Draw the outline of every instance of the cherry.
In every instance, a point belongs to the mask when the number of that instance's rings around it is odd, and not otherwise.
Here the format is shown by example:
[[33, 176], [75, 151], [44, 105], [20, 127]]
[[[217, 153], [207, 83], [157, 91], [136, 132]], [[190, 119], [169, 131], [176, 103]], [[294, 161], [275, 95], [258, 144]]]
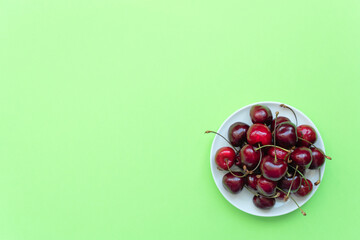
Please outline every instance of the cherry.
[[285, 151], [285, 150], [278, 147], [270, 147], [267, 152], [270, 156], [275, 157], [275, 150], [276, 152], [276, 158], [282, 160], [287, 160], [289, 156], [290, 156], [289, 151]]
[[248, 176], [247, 174], [246, 181], [246, 185], [252, 189], [255, 190], [257, 190], [257, 185], [258, 177], [257, 179], [256, 174], [249, 174]]
[[243, 174], [239, 172], [234, 172], [233, 174], [229, 172], [223, 176], [222, 182], [225, 188], [229, 190], [230, 192], [235, 193], [236, 193], [242, 190], [245, 183], [245, 178], [241, 177], [237, 177], [240, 176], [244, 175]]
[[279, 124], [275, 130], [275, 137], [277, 145], [278, 145], [285, 148], [290, 148], [295, 145], [298, 139], [296, 130], [296, 126], [293, 123], [289, 122], [283, 122]]
[[301, 184], [299, 190], [295, 193], [297, 196], [301, 196], [302, 197], [307, 195], [312, 191], [313, 187], [313, 186], [312, 182], [308, 179], [305, 180], [304, 177], [301, 182]]
[[254, 205], [259, 208], [264, 209], [268, 209], [272, 208], [275, 204], [275, 198], [270, 198], [260, 195], [254, 195], [253, 200]]
[[[292, 162], [289, 165], [288, 163], [289, 169], [288, 167], [288, 172], [293, 175], [296, 172], [303, 175], [305, 175], [306, 171], [306, 170], [305, 166], [298, 165], [296, 163]], [[297, 165], [297, 168], [298, 166], [297, 171], [295, 171]]]
[[246, 166], [248, 170], [251, 170], [255, 168], [258, 164], [260, 160], [260, 151], [262, 150], [256, 150], [254, 149], [256, 148], [251, 145], [247, 144], [243, 146], [240, 151], [240, 155], [241, 163]]
[[229, 129], [228, 132], [228, 137], [230, 141], [233, 146], [238, 147], [242, 145], [246, 140], [246, 134], [250, 126], [245, 123], [241, 122], [237, 122], [233, 124], [232, 124]]
[[267, 145], [271, 144], [272, 140], [271, 132], [270, 131], [268, 127], [262, 124], [258, 124], [256, 123], [251, 126], [250, 127], [247, 132], [247, 140], [249, 144], [254, 145], [258, 143], [262, 144], [263, 145]]
[[301, 125], [297, 127], [297, 133], [298, 137], [308, 141], [304, 141], [300, 139], [299, 140], [297, 144], [299, 146], [303, 146], [308, 147], [312, 144], [309, 143], [313, 143], [316, 141], [317, 137], [315, 130], [310, 126], [308, 125]]
[[263, 158], [261, 163], [260, 166], [261, 171], [264, 178], [274, 181], [277, 181], [281, 179], [286, 173], [288, 169], [288, 166], [287, 164], [284, 160], [276, 159], [268, 155]]
[[261, 105], [253, 105], [250, 110], [250, 116], [253, 123], [262, 123], [268, 125], [270, 125], [272, 121], [272, 114], [270, 110], [267, 106]]
[[278, 191], [276, 192], [278, 195], [279, 196], [275, 198], [282, 201], [287, 201], [288, 199], [287, 194], [282, 191]]
[[276, 191], [276, 187], [277, 183], [274, 181], [267, 179], [262, 176], [257, 180], [257, 185], [256, 187], [259, 193], [260, 193], [265, 196], [270, 196], [274, 195]]
[[[283, 116], [278, 116], [280, 117], [277, 117], [276, 121], [276, 125], [277, 127], [280, 123], [285, 122], [290, 122], [289, 118]], [[271, 131], [274, 131], [275, 127], [275, 119], [274, 119], [271, 124]]]
[[291, 188], [290, 192], [295, 193], [300, 188], [301, 182], [301, 177], [297, 175], [292, 175], [294, 176], [285, 176], [280, 180], [278, 184], [279, 188], [280, 188], [286, 192], [288, 192], [290, 188], [291, 186]]
[[325, 160], [325, 155], [322, 150], [321, 150], [317, 148], [311, 147], [310, 149], [312, 152], [312, 161], [310, 166], [309, 169], [317, 169], [321, 167], [324, 164]]
[[310, 165], [312, 161], [312, 153], [310, 149], [306, 147], [298, 147], [291, 153], [290, 157], [293, 162], [298, 165], [303, 166], [307, 169]]
[[220, 170], [227, 170], [232, 167], [233, 163], [234, 165], [235, 157], [236, 155], [234, 150], [230, 147], [221, 147], [216, 153], [215, 157], [215, 161]]

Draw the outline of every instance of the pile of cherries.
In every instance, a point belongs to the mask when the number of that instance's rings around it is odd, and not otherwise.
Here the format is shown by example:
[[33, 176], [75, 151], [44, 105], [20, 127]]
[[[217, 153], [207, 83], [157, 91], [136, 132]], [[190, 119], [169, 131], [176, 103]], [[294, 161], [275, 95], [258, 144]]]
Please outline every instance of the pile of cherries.
[[310, 125], [298, 125], [296, 115], [292, 109], [282, 103], [280, 106], [291, 110], [295, 117], [296, 125], [290, 121], [287, 117], [279, 116], [277, 111], [274, 119], [269, 107], [262, 105], [252, 105], [250, 112], [250, 117], [253, 124], [251, 126], [242, 122], [236, 122], [229, 127], [228, 132], [228, 139], [218, 133], [211, 131], [206, 131], [206, 133], [213, 133], [217, 134], [226, 140], [230, 145], [230, 147], [222, 147], [216, 152], [215, 159], [218, 169], [228, 171], [223, 177], [222, 181], [225, 188], [232, 193], [239, 193], [244, 187], [254, 194], [253, 201], [256, 207], [263, 209], [271, 209], [275, 204], [276, 199], [282, 201], [286, 201], [290, 198], [294, 201], [304, 216], [307, 215], [290, 195], [293, 194], [303, 197], [309, 194], [313, 189], [313, 183], [305, 177], [307, 169], [319, 169], [319, 180], [314, 183], [317, 186], [320, 182], [320, 167], [325, 163], [325, 158], [330, 159], [322, 150], [313, 145], [318, 137], [315, 131]]

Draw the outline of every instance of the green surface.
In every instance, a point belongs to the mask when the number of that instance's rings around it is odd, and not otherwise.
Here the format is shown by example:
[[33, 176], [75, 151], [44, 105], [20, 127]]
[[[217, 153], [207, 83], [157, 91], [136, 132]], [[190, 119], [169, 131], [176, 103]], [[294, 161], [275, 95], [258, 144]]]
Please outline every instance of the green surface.
[[[187, 239], [228, 239], [232, 238], [283, 239], [354, 239], [358, 236], [359, 214], [358, 170], [360, 166], [356, 153], [359, 136], [360, 43], [360, 1], [316, 1], [237, 1], [159, 1], [63, 0], [59, 1], [31, 0], [0, 0], [0, 240]], [[210, 171], [209, 158], [213, 136], [203, 134], [204, 130], [217, 130], [224, 120], [237, 109], [256, 101], [277, 101], [287, 103], [301, 110], [311, 118], [321, 132], [327, 151], [334, 159], [327, 164], [323, 183], [314, 196], [304, 207], [309, 216], [304, 217], [297, 211], [277, 218], [260, 218], [241, 212], [226, 201], [216, 187]]]

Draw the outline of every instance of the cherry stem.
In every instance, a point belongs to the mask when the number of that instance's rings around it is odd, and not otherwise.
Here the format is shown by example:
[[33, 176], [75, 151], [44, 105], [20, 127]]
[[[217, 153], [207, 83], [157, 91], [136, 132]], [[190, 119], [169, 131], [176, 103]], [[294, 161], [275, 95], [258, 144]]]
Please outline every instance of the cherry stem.
[[234, 152], [238, 152], [235, 147], [236, 146], [233, 146], [229, 140], [228, 140], [222, 135], [218, 133], [213, 131], [208, 130], [204, 132], [207, 134], [208, 133], [213, 133], [220, 136], [221, 137], [228, 143], [232, 146], [231, 147], [236, 151]]
[[[279, 114], [278, 110], [276, 113], [275, 120], [275, 124], [274, 125], [276, 129], [277, 124], [276, 126], [277, 122], [277, 118]], [[277, 163], [277, 158], [276, 147], [275, 149], [275, 158], [274, 163]], [[273, 139], [275, 147], [276, 145], [276, 138], [274, 133]]]
[[[303, 138], [299, 137], [298, 136], [299, 139], [308, 143], [315, 148], [319, 150], [320, 150], [320, 149], [316, 147], [313, 143]], [[325, 159], [326, 158], [330, 160], [332, 160], [332, 158], [326, 155], [325, 154], [324, 152]]]
[[[289, 197], [293, 200], [291, 201], [295, 201], [294, 202], [297, 206], [303, 215], [306, 216], [305, 210], [304, 212], [295, 200], [290, 194]], [[278, 187], [275, 188], [279, 190], [285, 194], [287, 193], [280, 188]]]
[[[262, 159], [262, 151], [260, 151], [260, 159], [257, 165], [254, 169], [250, 171], [250, 175], [251, 174], [255, 171], [257, 170], [261, 163]], [[260, 147], [260, 143], [258, 146]], [[255, 151], [257, 151], [256, 148]]]
[[[284, 148], [274, 145], [264, 145], [255, 149], [256, 151], [265, 147], [273, 147], [281, 149], [287, 152], [289, 152], [291, 151]], [[275, 151], [276, 153], [276, 148]]]
[[249, 171], [248, 171], [242, 174], [244, 175], [241, 176], [239, 176], [235, 174], [234, 175], [234, 171], [233, 173], [229, 167], [227, 158], [225, 161], [229, 172], [234, 176], [237, 177], [242, 178], [248, 175], [249, 173]]
[[294, 166], [288, 165], [291, 167], [297, 171], [295, 172], [298, 172], [306, 182], [309, 188], [309, 191], [311, 189], [310, 185], [307, 179], [300, 171], [293, 167]]
[[298, 122], [297, 117], [295, 113], [291, 108], [284, 104], [280, 104], [280, 107], [286, 108], [290, 110], [293, 114], [295, 117], [296, 123], [296, 127], [298, 124]]
[[243, 186], [250, 192], [256, 196], [260, 195], [254, 191], [247, 186], [245, 185]]
[[317, 185], [315, 186], [319, 185], [321, 180], [320, 179], [321, 175], [321, 171], [320, 168], [318, 168], [319, 176], [318, 182], [317, 180], [314, 184]]
[[290, 194], [291, 189], [294, 181], [295, 180], [296, 172], [298, 169], [298, 165], [296, 165], [296, 169], [295, 172], [293, 176], [293, 178], [291, 182], [290, 187], [287, 193], [286, 198], [288, 198]]

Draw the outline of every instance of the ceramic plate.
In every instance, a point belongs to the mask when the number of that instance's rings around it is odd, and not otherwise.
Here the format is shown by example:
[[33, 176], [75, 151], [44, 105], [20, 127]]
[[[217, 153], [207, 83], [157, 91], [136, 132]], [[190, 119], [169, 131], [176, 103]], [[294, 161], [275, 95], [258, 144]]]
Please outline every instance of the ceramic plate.
[[[275, 206], [268, 210], [259, 209], [252, 203], [253, 194], [251, 193], [245, 188], [240, 192], [235, 194], [231, 193], [225, 189], [222, 183], [222, 178], [228, 171], [224, 171], [218, 170], [215, 161], [215, 155], [217, 150], [222, 147], [230, 145], [226, 141], [217, 135], [215, 135], [211, 148], [210, 161], [211, 169], [214, 180], [218, 188], [224, 197], [233, 205], [237, 208], [247, 213], [258, 216], [268, 217], [277, 216], [289, 213], [297, 209], [296, 205], [290, 198], [287, 202], [279, 201], [277, 199]], [[279, 111], [279, 116], [283, 116], [287, 117], [296, 125], [295, 117], [289, 109], [280, 107], [281, 103], [275, 102], [260, 102], [248, 105], [240, 109], [227, 118], [218, 130], [219, 133], [226, 137], [228, 136], [228, 130], [231, 125], [236, 122], [243, 122], [251, 125], [252, 123], [249, 114], [251, 106], [258, 104], [264, 105], [270, 108], [274, 117], [276, 111]], [[285, 103], [287, 106], [291, 107], [296, 114], [298, 121], [298, 125], [305, 124], [312, 126], [315, 130], [317, 134], [317, 140], [314, 145], [325, 152], [324, 144], [320, 134], [316, 127], [313, 123], [307, 116], [297, 109]], [[293, 198], [297, 201], [300, 206], [304, 205], [314, 194], [321, 183], [317, 186], [314, 186], [313, 191], [308, 196], [302, 197], [298, 197], [292, 194]], [[307, 170], [305, 176], [313, 182], [313, 183], [317, 181], [319, 172], [318, 170]], [[321, 168], [321, 179], [324, 173], [326, 162], [325, 164]]]

